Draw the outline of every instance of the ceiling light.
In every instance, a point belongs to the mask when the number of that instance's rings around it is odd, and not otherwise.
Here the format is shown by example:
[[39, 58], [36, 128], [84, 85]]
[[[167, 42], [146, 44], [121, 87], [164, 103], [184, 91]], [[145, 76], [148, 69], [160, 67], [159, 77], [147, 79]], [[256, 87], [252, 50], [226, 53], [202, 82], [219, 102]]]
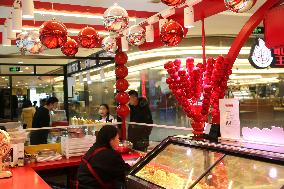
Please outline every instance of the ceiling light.
[[0, 77], [3, 79], [5, 79], [5, 77]]
[[126, 38], [126, 36], [122, 36], [121, 39], [121, 47], [123, 52], [124, 52], [128, 51], [129, 47], [128, 42]]
[[25, 83], [25, 85], [28, 85], [28, 83]]
[[22, 30], [22, 11], [19, 3], [14, 3], [14, 6], [12, 12], [12, 31], [15, 32], [21, 32]]
[[6, 20], [7, 28], [7, 38], [11, 40], [15, 40], [16, 38], [16, 32], [13, 32], [12, 29], [12, 20], [9, 16]]
[[233, 80], [244, 79], [260, 79], [263, 77], [260, 75], [232, 75], [228, 77]]
[[17, 83], [19, 84], [21, 82], [18, 81]]
[[23, 10], [22, 14], [23, 18], [34, 18], [34, 4], [33, 0], [22, 0], [22, 12]]
[[159, 31], [161, 31], [162, 26], [168, 22], [168, 20], [166, 19], [160, 19], [159, 22]]
[[153, 25], [147, 25], [146, 28], [146, 42], [153, 42], [154, 40], [154, 29]]
[[39, 86], [42, 86], [42, 84], [39, 84]]
[[20, 61], [17, 63], [21, 64], [24, 62]]
[[[104, 19], [103, 15], [88, 14], [76, 13], [61, 12], [53, 11], [46, 11], [38, 10], [34, 10], [34, 13], [44, 15], [62, 16], [69, 17], [87, 18], [100, 19]], [[130, 20], [128, 21], [136, 22], [136, 18], [132, 17], [128, 19]]]
[[30, 69], [28, 68], [30, 67], [25, 67], [26, 70]]
[[5, 79], [6, 82], [8, 79]]
[[18, 87], [18, 85], [15, 86]]
[[2, 46], [11, 46], [11, 41], [12, 40], [8, 39], [7, 32], [7, 27], [5, 27], [3, 28], [2, 39]]
[[18, 71], [21, 73], [24, 71], [22, 70]]
[[190, 28], [194, 27], [194, 10], [192, 6], [184, 8], [184, 27], [186, 28]]

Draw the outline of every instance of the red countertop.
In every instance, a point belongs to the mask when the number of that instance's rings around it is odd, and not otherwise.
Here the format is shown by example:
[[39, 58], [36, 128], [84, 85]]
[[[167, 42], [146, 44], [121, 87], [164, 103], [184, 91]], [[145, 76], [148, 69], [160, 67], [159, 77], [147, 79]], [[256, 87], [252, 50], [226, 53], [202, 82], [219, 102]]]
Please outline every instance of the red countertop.
[[[79, 165], [81, 161], [81, 157], [72, 157], [68, 159], [63, 158], [62, 160], [48, 162], [36, 163], [29, 164], [28, 166], [23, 167], [13, 168], [11, 169], [12, 175], [12, 177], [7, 179], [0, 179], [0, 188], [7, 189], [22, 189], [20, 188], [29, 189], [51, 189], [51, 188], [36, 172], [36, 171], [52, 169], [61, 168], [65, 167], [78, 166]], [[123, 154], [122, 156], [125, 161], [128, 160], [138, 158], [142, 155], [140, 153], [134, 152], [135, 153], [127, 154]]]
[[50, 189], [52, 188], [30, 167], [19, 167], [17, 168], [11, 168], [12, 176], [11, 178], [0, 179], [0, 183], [1, 189]]

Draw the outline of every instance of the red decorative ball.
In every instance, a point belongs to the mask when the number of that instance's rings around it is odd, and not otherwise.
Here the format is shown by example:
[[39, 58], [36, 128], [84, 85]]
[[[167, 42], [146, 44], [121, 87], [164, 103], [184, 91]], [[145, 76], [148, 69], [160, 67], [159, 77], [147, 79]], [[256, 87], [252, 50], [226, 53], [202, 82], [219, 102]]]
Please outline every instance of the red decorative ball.
[[120, 105], [123, 104], [121, 105], [126, 104], [128, 103], [130, 99], [128, 94], [125, 92], [119, 92], [116, 96], [115, 98], [117, 103], [118, 102]]
[[129, 85], [128, 81], [124, 79], [118, 79], [116, 82], [116, 89], [120, 92], [122, 92], [126, 91]]
[[115, 59], [116, 64], [121, 65], [126, 64], [128, 60], [128, 57], [126, 53], [124, 52], [118, 52], [117, 54], [116, 52]]
[[128, 115], [130, 111], [128, 106], [126, 105], [119, 105], [116, 110], [117, 114], [119, 117], [124, 118]]
[[128, 74], [128, 70], [126, 66], [122, 65], [120, 65], [116, 67], [115, 72], [116, 76], [120, 79], [121, 79], [125, 78]]
[[92, 27], [84, 27], [78, 34], [78, 41], [81, 47], [86, 48], [94, 48], [98, 46], [99, 46], [100, 38], [98, 34], [94, 28]]
[[58, 21], [54, 20], [50, 20], [43, 23], [40, 27], [39, 32], [40, 36], [39, 37], [41, 41], [41, 43], [47, 47], [47, 48], [52, 49], [59, 48], [63, 46], [63, 45], [67, 40], [67, 30], [66, 26], [62, 23]]
[[66, 55], [67, 56], [74, 56], [78, 51], [79, 46], [77, 42], [74, 39], [68, 38], [67, 42], [61, 47], [61, 49], [62, 53]]
[[169, 6], [175, 6], [180, 5], [184, 3], [185, 3], [186, 0], [161, 0], [161, 2]]
[[183, 27], [177, 22], [172, 20], [163, 25], [161, 29], [160, 38], [163, 43], [168, 46], [175, 46], [179, 44], [182, 40], [184, 36], [184, 32]]

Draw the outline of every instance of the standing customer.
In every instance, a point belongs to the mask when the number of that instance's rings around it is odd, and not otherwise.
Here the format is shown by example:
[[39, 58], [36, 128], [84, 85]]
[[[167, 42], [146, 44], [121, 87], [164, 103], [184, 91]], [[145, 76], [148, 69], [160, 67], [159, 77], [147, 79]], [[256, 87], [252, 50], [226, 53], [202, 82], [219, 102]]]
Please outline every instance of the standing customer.
[[21, 119], [25, 130], [27, 128], [32, 128], [32, 123], [34, 115], [36, 111], [36, 110], [32, 105], [31, 101], [29, 100], [28, 100], [24, 102], [22, 108], [23, 108], [22, 110]]
[[111, 125], [106, 125], [99, 130], [96, 142], [88, 151], [83, 158], [78, 169], [78, 173], [77, 178], [78, 178], [77, 185], [77, 189], [123, 189], [125, 184], [126, 172], [130, 170], [130, 166], [126, 163], [124, 161], [119, 153], [114, 150], [119, 144], [119, 138], [118, 131], [116, 127]]
[[[149, 124], [153, 124], [152, 115], [149, 106], [148, 101], [144, 98], [142, 97], [138, 98], [138, 93], [134, 90], [132, 90], [128, 92], [128, 93], [130, 97], [129, 105], [130, 109], [130, 122], [144, 123]], [[133, 149], [134, 149], [142, 151], [146, 151], [148, 146], [149, 146], [149, 137], [151, 133], [152, 129], [152, 127], [147, 126], [133, 125], [129, 125], [128, 130], [128, 140], [133, 143]]]
[[[55, 97], [50, 97], [44, 106], [38, 108], [34, 116], [32, 126], [34, 128], [49, 127], [51, 124], [50, 115], [50, 111], [56, 109], [58, 104], [58, 99]], [[37, 131], [32, 131], [31, 134], [30, 141], [31, 145], [42, 144], [46, 144], [47, 142], [48, 132], [50, 131], [46, 130], [39, 130]]]
[[99, 121], [102, 122], [106, 123], [109, 122], [111, 123], [115, 121], [113, 116], [111, 115], [110, 114], [109, 106], [106, 104], [101, 104], [99, 108]]

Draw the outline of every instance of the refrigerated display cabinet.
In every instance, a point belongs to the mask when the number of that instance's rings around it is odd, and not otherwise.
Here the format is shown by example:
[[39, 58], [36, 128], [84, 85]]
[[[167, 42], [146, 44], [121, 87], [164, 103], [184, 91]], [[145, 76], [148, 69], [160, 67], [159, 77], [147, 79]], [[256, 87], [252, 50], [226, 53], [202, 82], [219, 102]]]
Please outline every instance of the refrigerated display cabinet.
[[284, 189], [284, 147], [278, 146], [260, 145], [251, 143], [225, 142], [216, 143], [203, 140], [195, 140], [189, 137], [180, 137], [169, 137], [162, 142], [154, 149], [150, 152], [134, 166], [127, 177], [127, 189], [159, 189], [163, 188], [170, 189], [186, 189], [190, 188], [197, 189]]

